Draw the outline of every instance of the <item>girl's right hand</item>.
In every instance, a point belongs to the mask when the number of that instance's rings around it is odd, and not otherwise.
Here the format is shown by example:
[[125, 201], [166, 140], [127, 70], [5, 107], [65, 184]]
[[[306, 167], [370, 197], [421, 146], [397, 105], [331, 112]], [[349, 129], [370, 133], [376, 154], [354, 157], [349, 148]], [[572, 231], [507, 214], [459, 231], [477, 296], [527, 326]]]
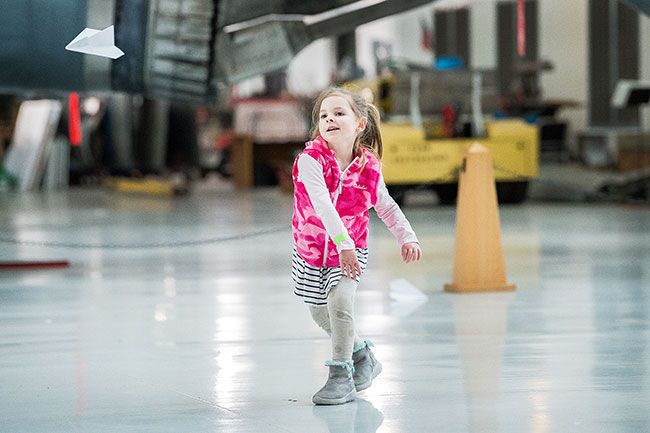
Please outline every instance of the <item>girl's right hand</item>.
[[410, 242], [404, 244], [401, 248], [401, 252], [403, 260], [406, 264], [412, 261], [416, 261], [420, 260], [422, 254], [421, 249], [419, 243], [415, 242]]
[[341, 250], [339, 255], [341, 271], [343, 275], [348, 277], [356, 280], [357, 276], [361, 276], [361, 269], [357, 258], [356, 251], [352, 249]]

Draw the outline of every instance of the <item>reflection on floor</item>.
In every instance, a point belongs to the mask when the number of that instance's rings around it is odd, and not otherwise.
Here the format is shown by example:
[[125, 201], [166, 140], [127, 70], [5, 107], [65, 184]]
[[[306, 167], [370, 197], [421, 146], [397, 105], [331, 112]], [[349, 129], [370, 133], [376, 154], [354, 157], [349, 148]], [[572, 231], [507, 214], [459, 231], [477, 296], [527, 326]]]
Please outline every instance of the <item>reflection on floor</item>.
[[650, 212], [644, 207], [528, 204], [501, 208], [502, 236], [508, 279], [517, 284], [517, 292], [454, 296], [441, 290], [451, 277], [454, 235], [454, 208], [414, 203], [404, 209], [421, 239], [425, 256], [419, 264], [402, 265], [395, 240], [376, 217], [372, 221], [369, 265], [357, 297], [358, 327], [361, 335], [372, 340], [385, 370], [355, 403], [334, 407], [313, 407], [310, 397], [325, 381], [329, 345], [289, 286], [291, 197], [267, 188], [247, 193], [204, 191], [172, 200], [81, 189], [66, 193], [0, 196], [0, 261], [69, 259], [71, 268], [0, 272], [0, 431], [9, 433], [54, 432], [292, 432], [296, 433], [513, 432], [650, 432]]

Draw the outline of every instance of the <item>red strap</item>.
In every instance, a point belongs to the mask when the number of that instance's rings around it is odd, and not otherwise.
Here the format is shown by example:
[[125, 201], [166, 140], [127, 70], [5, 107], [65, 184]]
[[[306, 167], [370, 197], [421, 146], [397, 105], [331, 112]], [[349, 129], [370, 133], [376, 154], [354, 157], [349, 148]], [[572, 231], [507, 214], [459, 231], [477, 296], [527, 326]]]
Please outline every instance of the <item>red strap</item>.
[[52, 268], [66, 268], [70, 266], [69, 262], [64, 260], [59, 261], [24, 261], [4, 262], [0, 262], [0, 270], [18, 270], [25, 269]]
[[77, 92], [73, 92], [69, 94], [68, 103], [68, 123], [69, 139], [72, 146], [79, 146], [81, 143], [81, 124], [79, 104], [79, 96]]

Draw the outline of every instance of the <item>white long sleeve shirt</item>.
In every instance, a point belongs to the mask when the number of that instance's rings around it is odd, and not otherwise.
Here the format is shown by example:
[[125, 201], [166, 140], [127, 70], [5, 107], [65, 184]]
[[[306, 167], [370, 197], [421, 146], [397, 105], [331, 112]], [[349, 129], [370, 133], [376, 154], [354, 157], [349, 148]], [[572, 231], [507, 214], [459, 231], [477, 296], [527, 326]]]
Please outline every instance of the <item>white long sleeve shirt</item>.
[[[338, 234], [345, 233], [347, 238], [337, 245], [338, 252], [355, 248], [354, 242], [348, 234], [347, 230], [332, 201], [324, 179], [321, 165], [310, 155], [304, 154], [298, 158], [298, 180], [303, 183], [315, 210], [321, 219], [329, 236], [333, 238]], [[382, 175], [379, 180], [377, 190], [377, 200], [374, 207], [380, 218], [397, 239], [400, 246], [410, 242], [419, 242], [410, 224], [397, 204], [389, 194]], [[340, 175], [344, 176], [345, 170]]]

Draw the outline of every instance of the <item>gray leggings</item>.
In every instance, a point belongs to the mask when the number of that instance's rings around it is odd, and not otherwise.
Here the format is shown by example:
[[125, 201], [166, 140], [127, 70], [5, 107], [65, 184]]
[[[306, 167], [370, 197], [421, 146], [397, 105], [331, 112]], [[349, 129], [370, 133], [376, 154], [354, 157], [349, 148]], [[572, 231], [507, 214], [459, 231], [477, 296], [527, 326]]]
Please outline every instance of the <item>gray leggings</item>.
[[354, 301], [357, 285], [355, 281], [346, 277], [342, 277], [338, 285], [331, 289], [328, 296], [328, 302], [326, 306], [309, 306], [310, 311], [313, 319], [319, 327], [323, 329], [331, 337], [332, 349], [332, 359], [339, 361], [348, 361], [352, 359], [352, 355], [353, 349], [357, 349], [363, 347], [363, 342], [356, 333], [354, 325]]

